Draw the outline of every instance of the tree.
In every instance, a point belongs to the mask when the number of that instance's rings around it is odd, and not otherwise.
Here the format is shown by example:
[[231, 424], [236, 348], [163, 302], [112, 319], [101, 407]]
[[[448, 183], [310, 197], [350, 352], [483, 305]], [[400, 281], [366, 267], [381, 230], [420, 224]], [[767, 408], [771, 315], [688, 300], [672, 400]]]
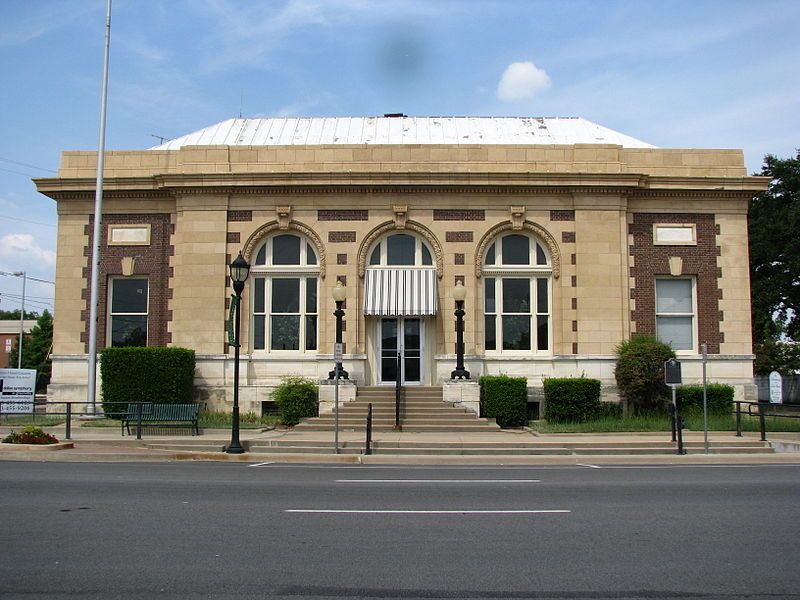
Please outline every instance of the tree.
[[[15, 310], [11, 311], [0, 310], [0, 320], [6, 321], [7, 320], [13, 320], [20, 321], [20, 309]], [[26, 310], [24, 319], [31, 320], [38, 319], [40, 315], [36, 312], [30, 312]]]
[[[46, 309], [38, 319], [30, 334], [25, 335], [23, 345], [21, 367], [27, 369], [35, 369], [37, 373], [37, 379], [36, 392], [44, 392], [50, 381], [51, 369], [50, 351], [52, 347], [53, 331], [53, 319]], [[9, 354], [8, 364], [12, 367], [17, 366], [19, 344], [17, 343]]]
[[769, 189], [755, 197], [750, 203], [749, 225], [750, 263], [752, 294], [752, 323], [754, 344], [758, 346], [767, 340], [796, 339], [800, 331], [800, 249], [800, 149], [795, 158], [781, 159], [769, 154], [765, 157], [761, 175], [773, 177]]
[[625, 401], [628, 408], [635, 414], [662, 413], [666, 408], [669, 396], [669, 390], [664, 381], [664, 362], [675, 357], [675, 352], [670, 346], [662, 342], [652, 335], [634, 334], [630, 340], [621, 342], [616, 348], [617, 362], [614, 372], [620, 395]]

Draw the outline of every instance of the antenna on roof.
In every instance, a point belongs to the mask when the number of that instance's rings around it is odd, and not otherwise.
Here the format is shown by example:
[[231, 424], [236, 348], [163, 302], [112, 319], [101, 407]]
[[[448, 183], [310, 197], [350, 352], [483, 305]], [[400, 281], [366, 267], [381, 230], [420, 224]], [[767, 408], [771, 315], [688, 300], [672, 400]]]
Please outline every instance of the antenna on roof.
[[170, 138], [157, 135], [153, 134], [149, 134], [150, 136], [155, 138], [158, 139], [160, 144], [163, 144], [164, 142], [169, 140]]
[[243, 92], [241, 92], [240, 95], [240, 102], [239, 117], [241, 120], [242, 116], [243, 98]]

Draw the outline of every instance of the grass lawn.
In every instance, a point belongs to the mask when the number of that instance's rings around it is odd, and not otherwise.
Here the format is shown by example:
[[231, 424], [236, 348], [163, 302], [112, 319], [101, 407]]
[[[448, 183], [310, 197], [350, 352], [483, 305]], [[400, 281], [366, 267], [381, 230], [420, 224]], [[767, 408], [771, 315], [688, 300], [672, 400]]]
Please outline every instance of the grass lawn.
[[[208, 411], [202, 410], [199, 416], [199, 428], [226, 429], [231, 429], [231, 414], [226, 412]], [[281, 419], [277, 416], [261, 416], [251, 412], [240, 414], [240, 429], [260, 429], [265, 427], [277, 425]], [[95, 419], [82, 422], [81, 427], [95, 427], [99, 428], [112, 427], [120, 427], [120, 421], [113, 419]], [[154, 425], [148, 424], [148, 428]]]
[[4, 415], [0, 416], [0, 426], [22, 427], [32, 425], [43, 427], [50, 427], [60, 425], [66, 422], [66, 418], [62, 416], [53, 416], [25, 414], [23, 415]]
[[[626, 432], [650, 432], [671, 431], [671, 424], [668, 416], [640, 416], [636, 417], [607, 418], [577, 423], [549, 423], [542, 421], [532, 421], [530, 425], [532, 429], [544, 433], [603, 433]], [[800, 432], [800, 419], [792, 418], [766, 417], [766, 432]], [[708, 421], [709, 431], [736, 431], [735, 415], [709, 415]], [[685, 430], [696, 431], [703, 431], [703, 413], [691, 415], [685, 418]], [[750, 432], [760, 431], [759, 418], [742, 415], [742, 430]]]

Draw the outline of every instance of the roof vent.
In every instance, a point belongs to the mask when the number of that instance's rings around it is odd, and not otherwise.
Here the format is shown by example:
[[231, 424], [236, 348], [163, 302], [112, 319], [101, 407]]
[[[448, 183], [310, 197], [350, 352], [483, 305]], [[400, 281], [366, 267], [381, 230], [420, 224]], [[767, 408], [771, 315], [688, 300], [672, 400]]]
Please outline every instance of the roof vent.
[[382, 117], [389, 118], [401, 118], [406, 117], [408, 116], [402, 113], [385, 113]]

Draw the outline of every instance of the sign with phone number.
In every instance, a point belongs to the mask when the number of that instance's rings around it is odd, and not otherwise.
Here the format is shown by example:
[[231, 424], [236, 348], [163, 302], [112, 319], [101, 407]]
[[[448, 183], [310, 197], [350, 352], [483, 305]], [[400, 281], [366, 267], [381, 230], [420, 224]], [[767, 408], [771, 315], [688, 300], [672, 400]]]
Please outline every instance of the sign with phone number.
[[0, 369], [0, 412], [7, 414], [12, 413], [16, 414], [33, 413], [36, 382], [36, 370], [30, 369]]

